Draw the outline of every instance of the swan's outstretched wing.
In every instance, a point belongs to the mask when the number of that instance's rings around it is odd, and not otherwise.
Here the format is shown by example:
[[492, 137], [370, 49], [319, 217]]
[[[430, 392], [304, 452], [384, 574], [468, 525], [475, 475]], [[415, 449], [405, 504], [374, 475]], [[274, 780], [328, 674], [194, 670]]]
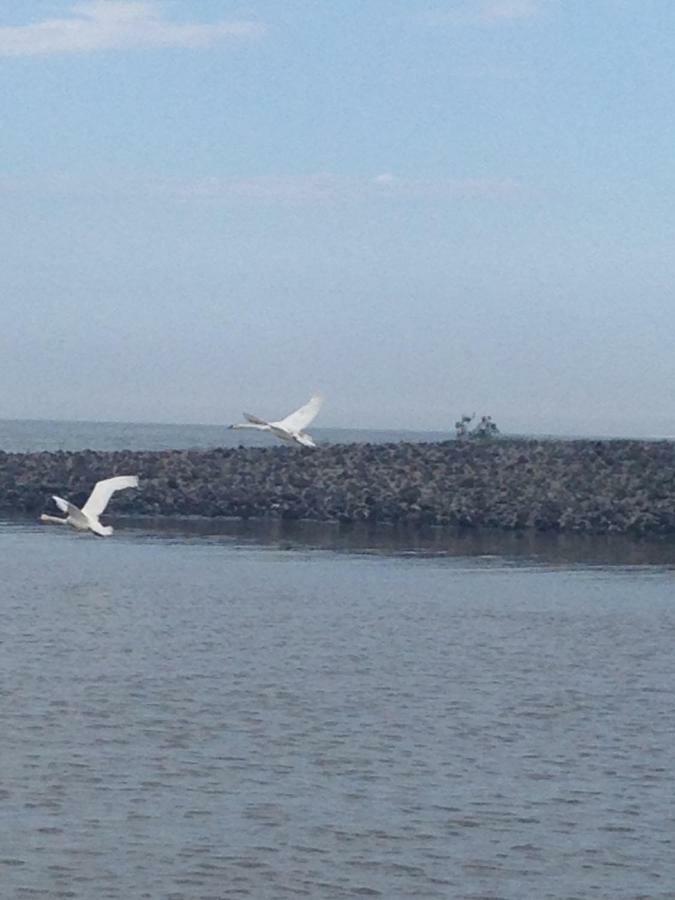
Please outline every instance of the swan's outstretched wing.
[[323, 403], [323, 397], [319, 395], [314, 395], [305, 405], [278, 422], [272, 423], [290, 432], [301, 432], [312, 422], [317, 415]]
[[98, 518], [104, 511], [113, 493], [118, 490], [138, 486], [138, 476], [117, 476], [105, 480], [99, 481], [95, 486], [90, 496], [83, 507], [82, 512], [87, 516]]
[[77, 522], [86, 527], [88, 523], [86, 517], [80, 509], [68, 501], [58, 496], [54, 495], [51, 497], [60, 510], [68, 515], [74, 522]]
[[68, 513], [72, 510], [77, 509], [68, 501], [58, 496], [54, 495], [53, 494], [52, 498], [59, 509], [64, 513]]
[[246, 420], [250, 423], [261, 426], [268, 426], [267, 422], [251, 414], [244, 412], [243, 414]]

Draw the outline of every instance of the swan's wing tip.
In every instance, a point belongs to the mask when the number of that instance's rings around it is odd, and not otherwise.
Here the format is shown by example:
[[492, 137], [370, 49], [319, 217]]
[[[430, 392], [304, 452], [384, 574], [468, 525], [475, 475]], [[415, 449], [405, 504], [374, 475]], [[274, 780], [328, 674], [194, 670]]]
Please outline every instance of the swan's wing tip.
[[95, 484], [95, 488], [102, 486], [106, 488], [111, 493], [117, 490], [120, 490], [131, 487], [137, 487], [139, 484], [139, 475], [119, 475], [113, 477], [101, 480]]

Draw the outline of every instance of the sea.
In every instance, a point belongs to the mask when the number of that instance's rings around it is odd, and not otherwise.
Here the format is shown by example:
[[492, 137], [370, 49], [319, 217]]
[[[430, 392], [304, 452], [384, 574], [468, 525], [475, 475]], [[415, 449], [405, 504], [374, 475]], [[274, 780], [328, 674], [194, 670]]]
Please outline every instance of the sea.
[[[317, 524], [114, 519], [116, 534], [105, 539], [6, 514], [0, 520], [0, 897], [101, 900], [220, 900], [224, 898], [342, 900], [354, 898], [469, 900], [652, 900], [675, 897], [675, 547], [672, 541], [638, 542], [623, 538], [404, 531]], [[222, 445], [221, 436], [179, 426], [129, 426], [124, 434], [111, 425], [0, 422], [0, 449], [133, 448]]]
[[[74, 451], [82, 449], [92, 449], [105, 451], [126, 450], [206, 449], [218, 447], [259, 446], [276, 446], [279, 442], [268, 434], [250, 430], [233, 430], [221, 425], [154, 424], [114, 422], [75, 422], [40, 420], [0, 420], [0, 450], [7, 452], [60, 451]], [[360, 442], [381, 443], [395, 441], [440, 441], [454, 438], [454, 430], [438, 431], [375, 430], [326, 428], [311, 428], [311, 434], [319, 444]]]

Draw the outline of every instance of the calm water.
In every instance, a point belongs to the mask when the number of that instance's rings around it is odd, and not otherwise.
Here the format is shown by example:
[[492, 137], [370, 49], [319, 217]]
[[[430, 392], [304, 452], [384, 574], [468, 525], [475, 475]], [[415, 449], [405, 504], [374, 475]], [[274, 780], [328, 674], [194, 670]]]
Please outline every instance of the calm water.
[[[232, 431], [225, 426], [84, 422], [66, 422], [19, 420], [0, 420], [0, 451], [17, 452], [93, 449], [102, 450], [151, 450], [251, 446], [275, 446], [279, 444], [272, 436], [251, 431]], [[431, 441], [446, 440], [455, 434], [450, 425], [447, 432], [426, 432], [311, 428], [311, 433], [319, 443], [330, 443], [408, 441]]]
[[2, 580], [0, 878], [3, 897], [205, 900], [357, 897], [534, 900], [675, 897], [675, 750], [675, 605], [673, 601], [675, 558], [671, 545], [447, 537], [330, 529], [228, 526], [120, 522], [116, 536], [106, 540], [27, 522], [1, 522]]

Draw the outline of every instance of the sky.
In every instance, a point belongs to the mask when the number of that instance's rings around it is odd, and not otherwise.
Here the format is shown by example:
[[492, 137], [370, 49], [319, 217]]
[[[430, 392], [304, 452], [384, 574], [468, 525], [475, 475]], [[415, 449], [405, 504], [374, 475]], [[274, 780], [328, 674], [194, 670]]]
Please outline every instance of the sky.
[[318, 426], [444, 430], [463, 413], [490, 414], [504, 432], [675, 437], [675, 4], [668, 0], [252, 0], [0, 0], [0, 356], [3, 372], [0, 417], [228, 424], [246, 411], [278, 419], [319, 391], [326, 397]]

